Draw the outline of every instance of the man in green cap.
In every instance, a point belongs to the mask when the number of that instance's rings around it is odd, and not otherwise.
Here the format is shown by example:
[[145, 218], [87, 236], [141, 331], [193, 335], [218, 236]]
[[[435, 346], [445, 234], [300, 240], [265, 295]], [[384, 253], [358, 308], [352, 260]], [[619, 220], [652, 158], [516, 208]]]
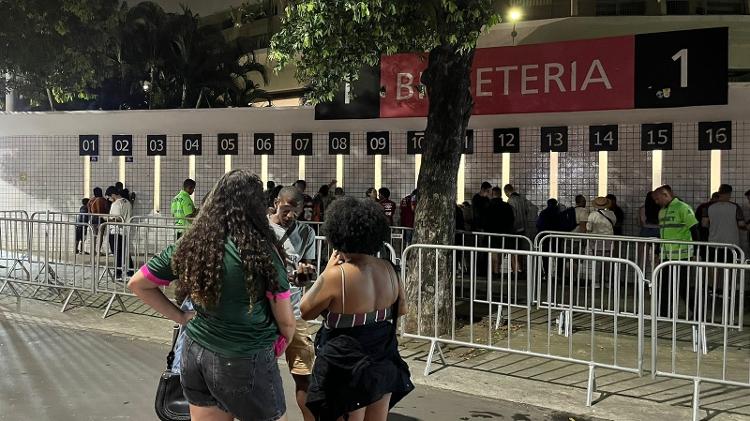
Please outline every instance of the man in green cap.
[[183, 183], [182, 189], [171, 201], [171, 216], [176, 219], [175, 224], [180, 227], [177, 231], [177, 239], [179, 239], [191, 222], [189, 218], [194, 218], [197, 214], [197, 210], [194, 205], [191, 195], [194, 193], [196, 185], [195, 181], [191, 179], [186, 179]]

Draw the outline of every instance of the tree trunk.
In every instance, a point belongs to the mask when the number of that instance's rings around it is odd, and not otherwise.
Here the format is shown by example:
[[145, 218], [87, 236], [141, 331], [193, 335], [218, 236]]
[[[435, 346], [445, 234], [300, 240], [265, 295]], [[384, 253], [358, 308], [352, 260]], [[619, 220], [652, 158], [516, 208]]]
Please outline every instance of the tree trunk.
[[[434, 48], [429, 55], [429, 65], [422, 78], [429, 96], [429, 111], [423, 149], [424, 153], [418, 180], [418, 198], [416, 210], [414, 244], [436, 244], [449, 245], [454, 244], [457, 174], [466, 131], [473, 104], [470, 88], [470, 73], [474, 52], [459, 54], [454, 47], [445, 45]], [[410, 311], [405, 319], [407, 332], [416, 333], [419, 316], [419, 329], [423, 335], [440, 335], [449, 331], [453, 314], [453, 302], [451, 253], [439, 252], [437, 265], [435, 252], [422, 251], [421, 272], [418, 257], [419, 250], [413, 250], [407, 258], [408, 273], [405, 284]]]
[[51, 111], [55, 111], [55, 104], [52, 93], [50, 88], [46, 88], [46, 93], [47, 95], [50, 108]]
[[199, 94], [199, 96], [196, 103], [195, 107], [196, 109], [199, 108], [201, 101], [203, 97], [203, 88], [201, 88]]
[[188, 89], [187, 82], [183, 82], [182, 88], [182, 92], [180, 108], [186, 108], [187, 104], [187, 95]]

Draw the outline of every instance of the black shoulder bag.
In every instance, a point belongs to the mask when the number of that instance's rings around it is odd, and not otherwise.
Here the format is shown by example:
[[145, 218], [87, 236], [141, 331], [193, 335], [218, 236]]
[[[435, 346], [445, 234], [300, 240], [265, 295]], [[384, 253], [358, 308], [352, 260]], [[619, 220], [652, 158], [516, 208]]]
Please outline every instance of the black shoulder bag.
[[189, 404], [184, 396], [179, 374], [172, 372], [172, 368], [175, 355], [175, 348], [180, 329], [179, 325], [175, 325], [173, 329], [173, 335], [172, 346], [167, 358], [167, 364], [166, 369], [160, 377], [157, 389], [155, 401], [155, 410], [156, 414], [161, 421], [190, 421]]

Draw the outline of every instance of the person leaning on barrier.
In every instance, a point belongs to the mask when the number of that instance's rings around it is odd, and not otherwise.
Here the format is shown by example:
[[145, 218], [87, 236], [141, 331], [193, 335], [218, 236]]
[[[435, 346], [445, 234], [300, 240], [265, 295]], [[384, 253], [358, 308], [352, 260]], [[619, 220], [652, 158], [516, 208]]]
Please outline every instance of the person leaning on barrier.
[[306, 403], [318, 420], [331, 421], [339, 419], [385, 421], [391, 408], [413, 389], [408, 367], [399, 354], [397, 338], [397, 317], [406, 313], [405, 293], [397, 272], [391, 263], [375, 256], [390, 236], [388, 224], [380, 206], [372, 200], [347, 197], [334, 202], [328, 212], [322, 229], [334, 250], [325, 269], [313, 286], [303, 298], [301, 308], [303, 318], [309, 321], [323, 315], [323, 325], [316, 337], [316, 360]]
[[[172, 321], [186, 326], [186, 338], [181, 359], [181, 381], [184, 394], [190, 405], [191, 419], [195, 421], [216, 420], [286, 420], [286, 409], [281, 377], [276, 359], [284, 353], [286, 346], [294, 337], [295, 323], [290, 301], [289, 285], [283, 262], [284, 251], [275, 247], [276, 240], [266, 217], [261, 181], [256, 176], [244, 170], [234, 170], [222, 176], [211, 191], [194, 225], [177, 244], [170, 245], [140, 269], [127, 285], [140, 299]], [[195, 305], [195, 313], [183, 311], [164, 295], [160, 288], [176, 280], [182, 296], [189, 296]]]
[[170, 209], [172, 217], [175, 218], [175, 223], [178, 227], [176, 235], [178, 239], [184, 234], [185, 230], [191, 223], [190, 218], [194, 218], [198, 213], [191, 196], [195, 192], [196, 182], [191, 179], [185, 179], [182, 188], [180, 191], [171, 201]]
[[285, 353], [288, 366], [295, 383], [295, 396], [305, 421], [313, 421], [314, 417], [305, 404], [308, 389], [314, 361], [314, 347], [308, 323], [301, 318], [300, 304], [302, 296], [302, 289], [310, 276], [314, 276], [315, 268], [312, 264], [316, 258], [316, 248], [315, 233], [310, 225], [296, 222], [302, 207], [303, 197], [295, 187], [284, 187], [279, 193], [274, 203], [273, 213], [268, 216], [268, 222], [274, 233], [277, 240], [277, 246], [283, 248], [286, 254], [285, 264], [287, 273], [290, 283], [291, 301], [296, 322], [296, 328], [294, 336]]
[[[113, 201], [110, 210], [109, 243], [111, 252], [115, 255], [116, 271], [116, 277], [121, 279], [125, 255], [128, 242], [127, 233], [124, 228], [118, 225], [129, 221], [132, 216], [132, 206], [125, 196], [128, 193], [126, 189], [122, 191], [115, 189], [110, 196]], [[131, 256], [128, 257], [127, 275], [132, 275], [133, 262]]]
[[[676, 197], [671, 188], [665, 185], [656, 189], [653, 194], [654, 201], [662, 208], [659, 213], [660, 238], [666, 241], [685, 242], [698, 241], [699, 237], [698, 229], [699, 225], [692, 208], [687, 204]], [[674, 295], [671, 289], [674, 283], [678, 284], [678, 296], [687, 303], [688, 289], [688, 271], [686, 267], [675, 267], [676, 279], [672, 279], [672, 270], [669, 271], [669, 275], [659, 286], [661, 290], [660, 299], [660, 315], [669, 317], [670, 313], [669, 298]], [[661, 243], [661, 261], [680, 260], [690, 260], [694, 255], [694, 246], [689, 244]], [[673, 303], [672, 308], [679, 310], [679, 303]], [[690, 313], [688, 308], [685, 313]]]

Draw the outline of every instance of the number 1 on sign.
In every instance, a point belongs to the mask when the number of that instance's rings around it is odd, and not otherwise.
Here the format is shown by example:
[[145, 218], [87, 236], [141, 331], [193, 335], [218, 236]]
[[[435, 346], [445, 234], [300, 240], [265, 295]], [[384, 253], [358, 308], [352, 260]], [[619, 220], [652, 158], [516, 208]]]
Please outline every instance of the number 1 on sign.
[[672, 56], [672, 60], [675, 61], [680, 60], [680, 87], [684, 88], [688, 86], [688, 49], [680, 49], [676, 54]]

